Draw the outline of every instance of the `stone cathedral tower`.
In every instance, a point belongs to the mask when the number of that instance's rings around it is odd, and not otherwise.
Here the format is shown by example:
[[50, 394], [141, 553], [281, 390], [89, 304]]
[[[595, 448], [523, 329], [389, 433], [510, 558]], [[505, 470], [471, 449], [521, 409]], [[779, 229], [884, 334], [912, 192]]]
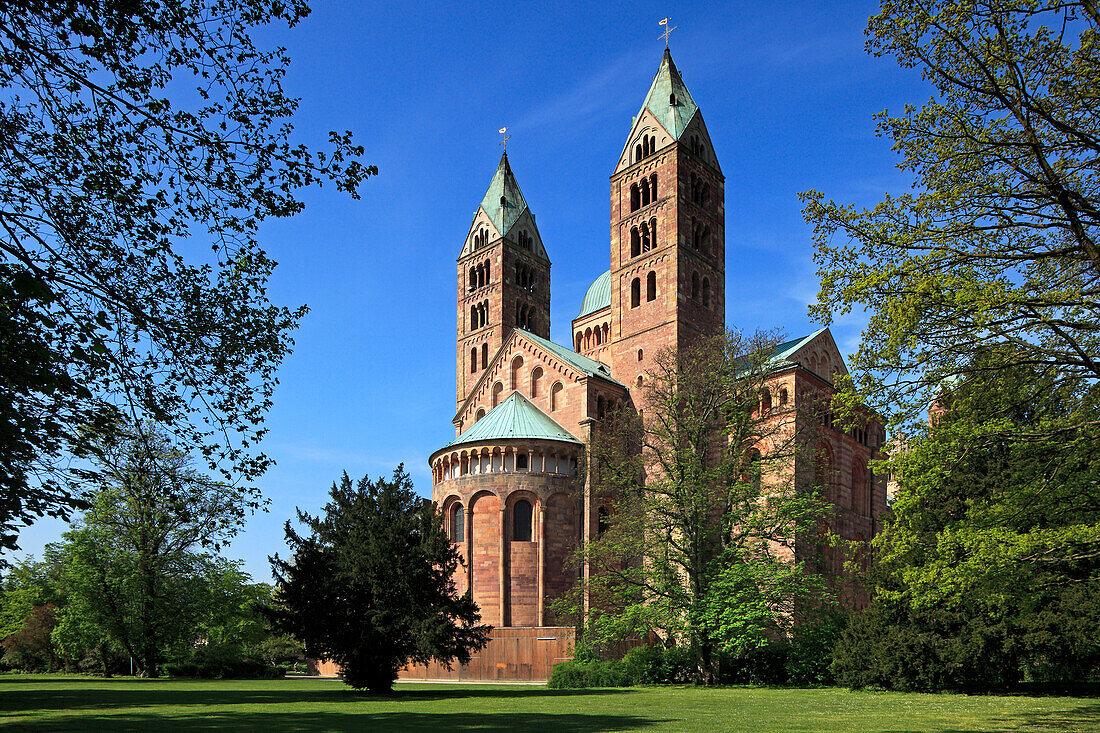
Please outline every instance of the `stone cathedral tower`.
[[536, 225], [512, 171], [505, 151], [475, 215], [457, 262], [457, 405], [461, 404], [512, 328], [522, 328], [549, 339], [550, 325], [550, 263]]

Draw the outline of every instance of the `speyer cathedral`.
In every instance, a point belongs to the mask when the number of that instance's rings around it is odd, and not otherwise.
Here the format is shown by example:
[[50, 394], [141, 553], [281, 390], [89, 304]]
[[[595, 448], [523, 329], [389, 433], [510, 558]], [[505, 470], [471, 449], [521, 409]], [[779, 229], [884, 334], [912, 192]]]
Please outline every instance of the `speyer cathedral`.
[[[567, 561], [578, 545], [596, 534], [606, 511], [583, 468], [594, 428], [606, 412], [625, 405], [640, 410], [641, 386], [659, 349], [685, 344], [698, 334], [719, 334], [724, 328], [726, 271], [724, 177], [702, 114], [666, 49], [610, 177], [610, 253], [608, 270], [596, 275], [573, 320], [570, 345], [550, 341], [550, 258], [505, 152], [473, 218], [457, 261], [457, 298], [455, 439], [430, 455], [434, 500], [443, 513], [445, 526], [464, 562], [455, 579], [459, 592], [471, 591], [485, 621], [495, 627], [490, 644], [464, 669], [409, 668], [403, 676], [545, 680], [553, 663], [567, 657], [574, 629], [558, 626], [549, 602], [576, 582], [578, 570]], [[832, 528], [846, 539], [870, 539], [886, 506], [885, 482], [873, 477], [866, 467], [882, 445], [882, 425], [873, 421], [866, 430], [826, 430], [821, 449], [837, 509]], [[823, 329], [777, 346], [765, 401], [777, 414], [808, 393], [831, 393], [833, 376], [847, 369], [828, 329]]]

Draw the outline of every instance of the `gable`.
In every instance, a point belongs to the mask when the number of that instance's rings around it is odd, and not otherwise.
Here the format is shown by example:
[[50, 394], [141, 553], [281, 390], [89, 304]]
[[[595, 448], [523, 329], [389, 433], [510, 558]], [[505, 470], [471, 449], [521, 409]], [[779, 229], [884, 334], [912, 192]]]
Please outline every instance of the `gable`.
[[[461, 259], [478, 249], [484, 249], [487, 243], [499, 239], [501, 235], [484, 209], [480, 207], [476, 212], [458, 259]], [[486, 236], [488, 240], [479, 244], [479, 240], [481, 236]]]
[[652, 136], [655, 140], [655, 150], [659, 151], [676, 141], [673, 136], [660, 122], [650, 110], [644, 108], [641, 113], [635, 120], [614, 171], [615, 174], [639, 161], [635, 150], [646, 136]]
[[721, 174], [721, 169], [712, 142], [701, 114], [695, 114], [680, 137], [680, 141], [694, 154], [708, 165], [716, 170]]
[[824, 328], [802, 343], [792, 352], [787, 356], [788, 360], [798, 363], [808, 370], [830, 383], [834, 382], [834, 374], [848, 375], [848, 371], [843, 358], [828, 328]]
[[[521, 250], [526, 251], [538, 258], [549, 261], [547, 254], [533, 216], [526, 208], [523, 213], [516, 220], [509, 233], [508, 240], [518, 246]], [[530, 236], [530, 240], [523, 238], [525, 233]], [[529, 241], [530, 249], [523, 244]]]

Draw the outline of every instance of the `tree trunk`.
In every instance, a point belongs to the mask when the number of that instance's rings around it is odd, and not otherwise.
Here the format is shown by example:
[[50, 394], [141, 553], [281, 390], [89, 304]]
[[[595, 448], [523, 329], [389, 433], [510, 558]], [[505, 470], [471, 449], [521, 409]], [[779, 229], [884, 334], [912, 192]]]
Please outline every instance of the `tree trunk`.
[[109, 678], [112, 676], [109, 665], [107, 641], [101, 641], [99, 645], [99, 650], [103, 674], [104, 678]]

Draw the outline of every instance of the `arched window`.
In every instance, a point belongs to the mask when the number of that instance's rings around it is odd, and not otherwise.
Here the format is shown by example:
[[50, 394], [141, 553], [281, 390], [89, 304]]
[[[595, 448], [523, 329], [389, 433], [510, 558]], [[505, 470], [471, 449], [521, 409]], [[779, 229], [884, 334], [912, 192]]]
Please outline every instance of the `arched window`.
[[513, 510], [513, 541], [530, 542], [532, 537], [532, 506], [530, 502], [524, 499], [521, 499], [515, 503]]
[[490, 284], [491, 280], [490, 272], [491, 270], [491, 264], [488, 260], [483, 264], [484, 270], [484, 280], [486, 285]]
[[700, 280], [698, 272], [693, 272], [691, 278], [691, 293], [690, 298], [693, 300], [698, 300], [700, 296]]
[[785, 405], [788, 400], [788, 390], [784, 387], [779, 389], [779, 405]]
[[561, 382], [555, 382], [552, 386], [550, 392], [550, 407], [551, 411], [555, 411], [561, 408], [564, 404], [563, 385]]
[[762, 484], [762, 460], [760, 452], [755, 449], [751, 449], [748, 454], [745, 467], [748, 481], [755, 492], [760, 492]]
[[833, 453], [831, 447], [823, 441], [818, 445], [815, 481], [823, 499], [835, 502], [834, 478], [833, 473]]
[[470, 353], [470, 369], [471, 373], [475, 373], [477, 370], [477, 350], [475, 346]]
[[657, 174], [655, 173], [650, 176], [650, 186], [651, 198], [654, 203], [657, 199]]
[[709, 308], [711, 299], [711, 290], [709, 278], [704, 278], [702, 284], [702, 301], [704, 306]]
[[657, 237], [658, 233], [657, 228], [657, 218], [652, 218], [649, 223], [651, 249], [656, 249], [658, 245]]
[[471, 267], [469, 271], [469, 290], [474, 290], [477, 286], [477, 272], [475, 267]]
[[641, 203], [640, 193], [637, 184], [632, 184], [630, 188], [630, 211], [633, 212], [640, 208]]
[[602, 327], [603, 339], [605, 343], [609, 341], [609, 325], [605, 322]]
[[641, 248], [642, 252], [646, 252], [650, 251], [651, 247], [650, 233], [648, 223], [644, 222], [640, 225], [641, 239]]
[[640, 161], [644, 156], [643, 147], [640, 143], [635, 146], [635, 162]]
[[864, 515], [869, 514], [869, 487], [867, 479], [867, 473], [862, 461], [858, 459], [853, 460], [851, 482], [851, 507], [856, 513]]
[[650, 271], [647, 276], [647, 293], [646, 297], [647, 303], [656, 299], [656, 276], [655, 271]]
[[582, 349], [582, 344], [583, 336], [579, 331], [575, 336], [575, 350], [579, 353]]
[[634, 278], [631, 283], [631, 308], [639, 307], [640, 302], [640, 282], [639, 278]]
[[496, 407], [499, 403], [504, 387], [501, 382], [497, 382], [494, 386], [492, 392], [492, 406]]
[[601, 330], [598, 326], [594, 331], [595, 345], [598, 346], [602, 344], [602, 337]]
[[585, 332], [584, 337], [584, 348], [587, 349], [591, 348], [592, 344], [592, 330], [590, 326]]
[[487, 368], [488, 364], [488, 344], [484, 343], [481, 348], [481, 361], [482, 369]]
[[539, 394], [540, 381], [544, 374], [544, 370], [540, 367], [536, 367], [532, 370], [531, 377], [531, 394], [532, 398], [537, 397]]
[[648, 179], [643, 179], [640, 184], [641, 192], [641, 202], [642, 206], [646, 206], [650, 204], [652, 200]]
[[522, 357], [517, 355], [511, 362], [511, 382], [510, 387], [513, 391], [518, 388], [518, 379], [519, 371], [522, 367], [524, 363]]
[[603, 506], [600, 506], [597, 511], [597, 523], [598, 535], [603, 535], [609, 527], [609, 513], [607, 508]]
[[605, 417], [607, 410], [607, 399], [602, 395], [597, 396], [597, 417], [601, 419]]
[[641, 241], [638, 228], [632, 226], [631, 231], [630, 257], [637, 257], [641, 251]]
[[463, 542], [465, 539], [465, 513], [462, 505], [458, 504], [453, 507], [451, 514], [451, 537], [453, 542]]
[[772, 406], [772, 400], [770, 392], [767, 388], [762, 388], [760, 395], [760, 409], [762, 414], [770, 411]]
[[470, 314], [470, 329], [474, 330], [478, 328], [478, 322], [479, 318], [478, 313], [478, 305], [471, 305]]
[[475, 422], [476, 422], [485, 416], [486, 412], [483, 408], [479, 408], [475, 415]]

